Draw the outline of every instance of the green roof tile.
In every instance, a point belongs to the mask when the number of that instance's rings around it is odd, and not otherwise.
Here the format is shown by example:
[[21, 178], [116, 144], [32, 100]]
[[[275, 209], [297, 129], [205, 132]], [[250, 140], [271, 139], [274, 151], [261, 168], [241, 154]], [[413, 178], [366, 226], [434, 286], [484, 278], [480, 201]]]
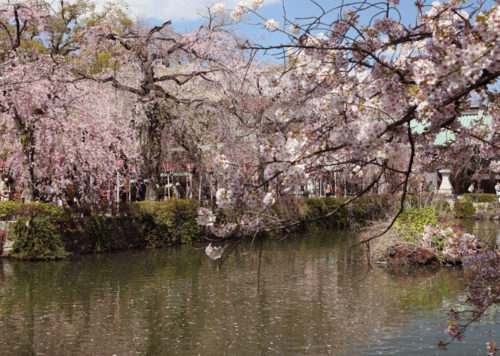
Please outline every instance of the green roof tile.
[[[464, 127], [469, 128], [473, 126], [476, 123], [482, 120], [483, 123], [487, 125], [492, 125], [492, 118], [489, 116], [484, 116], [484, 111], [472, 108], [464, 112], [463, 112], [459, 118], [459, 120]], [[455, 138], [455, 134], [451, 131], [447, 129], [442, 129], [436, 137], [433, 145], [441, 146], [452, 142]], [[416, 122], [412, 122], [412, 128], [415, 132], [419, 134], [423, 133], [427, 125], [423, 123]]]

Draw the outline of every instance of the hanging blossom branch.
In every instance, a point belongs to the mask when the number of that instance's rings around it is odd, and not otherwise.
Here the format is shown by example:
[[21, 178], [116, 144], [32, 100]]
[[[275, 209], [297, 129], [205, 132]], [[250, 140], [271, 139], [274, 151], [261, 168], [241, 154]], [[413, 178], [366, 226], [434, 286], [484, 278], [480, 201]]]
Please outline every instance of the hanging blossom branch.
[[[478, 151], [481, 158], [490, 158], [499, 154], [498, 145], [486, 140], [473, 147], [466, 138], [476, 135], [458, 120], [461, 111], [469, 108], [471, 97], [486, 90], [497, 92], [494, 87], [500, 75], [500, 5], [487, 6], [483, 1], [466, 7], [461, 0], [451, 0], [444, 4], [435, 1], [430, 7], [418, 0], [416, 24], [411, 28], [403, 25], [397, 7], [400, 1], [366, 1], [345, 2], [329, 10], [316, 3], [320, 15], [306, 19], [283, 19], [283, 26], [273, 19], [267, 19], [258, 12], [261, 2], [238, 6], [230, 13], [235, 22], [246, 16], [254, 16], [267, 31], [279, 31], [289, 36], [290, 43], [263, 45], [246, 42], [238, 44], [242, 49], [269, 53], [276, 50], [278, 56], [286, 57], [282, 66], [276, 66], [276, 74], [268, 73], [270, 78], [264, 88], [247, 88], [249, 97], [258, 92], [262, 99], [258, 110], [247, 110], [243, 116], [238, 106], [246, 107], [245, 100], [236, 95], [228, 111], [234, 113], [250, 135], [255, 138], [257, 160], [253, 163], [259, 184], [250, 184], [252, 178], [242, 172], [240, 158], [232, 152], [219, 155], [220, 173], [229, 182], [219, 190], [217, 208], [244, 211], [247, 219], [254, 206], [253, 230], [265, 227], [263, 198], [274, 192], [268, 187], [289, 191], [306, 180], [316, 167], [340, 166], [343, 161], [345, 177], [359, 177], [359, 170], [369, 177], [369, 168], [364, 162], [383, 168], [380, 173], [386, 173], [389, 167], [399, 173], [395, 186], [402, 187], [399, 209], [384, 232], [389, 230], [403, 209], [411, 176], [421, 171], [437, 157], [446, 159], [446, 163], [453, 164], [465, 159], [470, 151]], [[492, 119], [492, 125], [480, 132], [482, 138], [500, 131], [500, 95], [483, 96], [481, 107]], [[200, 223], [216, 230], [245, 232], [237, 217], [228, 223], [207, 208], [200, 216]], [[443, 128], [456, 132], [455, 146], [447, 145], [454, 155], [443, 157], [441, 147], [432, 144]], [[373, 174], [361, 194], [367, 193], [382, 177]], [[222, 6], [214, 6], [212, 15], [227, 13]], [[359, 242], [368, 246], [378, 235]], [[420, 131], [413, 128], [419, 125], [424, 128]], [[369, 14], [371, 19], [360, 24]], [[327, 21], [336, 14], [336, 19]]]

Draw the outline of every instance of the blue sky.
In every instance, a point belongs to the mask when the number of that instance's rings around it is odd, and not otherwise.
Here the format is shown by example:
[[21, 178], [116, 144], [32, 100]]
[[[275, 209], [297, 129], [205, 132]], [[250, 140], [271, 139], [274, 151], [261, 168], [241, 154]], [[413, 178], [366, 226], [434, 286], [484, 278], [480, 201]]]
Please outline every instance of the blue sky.
[[[131, 15], [141, 17], [151, 24], [157, 24], [170, 19], [175, 30], [182, 33], [198, 27], [206, 22], [202, 16], [207, 13], [207, 8], [218, 2], [224, 3], [228, 9], [232, 9], [242, 0], [121, 0], [129, 3]], [[288, 19], [319, 15], [320, 9], [309, 0], [264, 0], [264, 6], [257, 11], [265, 18], [273, 18], [283, 26], [283, 5], [286, 10]], [[246, 15], [243, 21], [234, 27], [237, 35], [259, 43], [273, 43], [286, 42], [286, 36], [277, 32], [271, 33], [265, 30], [261, 25], [257, 25], [258, 21], [253, 15]], [[400, 0], [400, 4], [397, 8], [401, 14], [403, 22], [407, 25], [415, 23], [416, 11], [413, 0]], [[338, 0], [315, 0], [326, 9], [342, 2]], [[487, 7], [491, 7], [495, 2], [492, 0], [487, 0]], [[94, 0], [99, 4], [107, 0]], [[335, 13], [330, 16], [330, 20], [338, 15]], [[428, 0], [427, 4], [431, 4], [433, 0]], [[381, 4], [386, 0], [379, 0]]]
[[[238, 35], [254, 41], [263, 42], [285, 40], [284, 36], [277, 33], [271, 33], [258, 25], [259, 21], [256, 17], [250, 14], [246, 16], [242, 22], [235, 26]], [[284, 7], [288, 19], [294, 19], [312, 16], [316, 16], [320, 13], [320, 9], [308, 0], [284, 0]], [[282, 25], [284, 24], [283, 11], [283, 5], [281, 1], [266, 0], [262, 8], [257, 11], [265, 18], [273, 18]], [[187, 20], [183, 18], [173, 19], [173, 26], [176, 31], [182, 32], [196, 28], [204, 23], [204, 19], [191, 19]], [[402, 0], [398, 8], [401, 13], [414, 21], [416, 12], [413, 4], [414, 0]], [[334, 4], [340, 3], [339, 1], [319, 0], [318, 3], [326, 9]], [[147, 20], [152, 23], [158, 23], [165, 19], [151, 17]], [[234, 8], [234, 6], [225, 5], [229, 8]], [[223, 3], [225, 1], [216, 1]], [[209, 3], [207, 4], [213, 4], [214, 2]]]

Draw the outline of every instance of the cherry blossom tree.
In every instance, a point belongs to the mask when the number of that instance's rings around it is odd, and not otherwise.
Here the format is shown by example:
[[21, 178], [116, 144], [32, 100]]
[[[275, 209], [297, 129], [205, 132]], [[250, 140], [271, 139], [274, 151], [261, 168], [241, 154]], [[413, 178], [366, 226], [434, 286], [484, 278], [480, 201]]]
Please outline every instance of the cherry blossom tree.
[[24, 188], [24, 196], [27, 201], [31, 200], [35, 184], [43, 180], [52, 181], [58, 191], [62, 191], [69, 180], [77, 180], [81, 189], [99, 186], [102, 182], [109, 181], [111, 175], [114, 171], [114, 161], [121, 155], [131, 154], [133, 145], [129, 142], [131, 137], [126, 126], [117, 124], [105, 110], [107, 100], [104, 94], [76, 81], [68, 61], [54, 53], [50, 54], [38, 45], [43, 42], [45, 26], [50, 18], [50, 9], [44, 4], [31, 6], [22, 4], [7, 4], [0, 9], [0, 27], [3, 31], [2, 36], [3, 59], [0, 65], [2, 88], [0, 99], [0, 116], [2, 124], [2, 154], [13, 174]]
[[[458, 162], [479, 144], [482, 157], [490, 157], [498, 153], [498, 142], [487, 138], [498, 130], [498, 97], [495, 85], [500, 74], [499, 49], [499, 6], [486, 7], [483, 3], [465, 5], [463, 1], [435, 2], [430, 5], [423, 1], [417, 1], [416, 8], [418, 14], [415, 26], [405, 26], [400, 19], [397, 2], [393, 1], [346, 2], [327, 10], [317, 4], [320, 15], [316, 18], [303, 20], [283, 18], [282, 27], [275, 20], [262, 17], [254, 7], [240, 5], [231, 13], [237, 22], [244, 15], [260, 19], [268, 31], [279, 31], [288, 36], [290, 42], [273, 45], [241, 44], [245, 49], [278, 53], [284, 60], [281, 69], [271, 80], [275, 87], [284, 86], [280, 116], [290, 111], [288, 103], [294, 100], [309, 109], [303, 114], [293, 113], [290, 117], [290, 130], [285, 138], [279, 135], [267, 135], [261, 149], [268, 163], [264, 171], [264, 179], [282, 179], [284, 183], [297, 184], [297, 179], [286, 179], [306, 174], [321, 166], [332, 166], [342, 169], [353, 177], [363, 176], [363, 172], [370, 169], [372, 178], [359, 193], [363, 194], [368, 191], [389, 172], [399, 175], [403, 201], [407, 190], [409, 179], [413, 172], [438, 156], [445, 165]], [[481, 106], [492, 118], [492, 125], [481, 124], [471, 128], [464, 127], [458, 119], [460, 112], [468, 107], [472, 94], [481, 98]], [[433, 144], [443, 128], [455, 133], [454, 141], [442, 147]]]
[[[397, 0], [375, 1], [345, 1], [332, 8], [323, 8], [319, 2], [312, 2], [318, 9], [318, 16], [304, 19], [290, 19], [285, 14], [281, 22], [266, 18], [258, 12], [259, 3], [252, 6], [241, 4], [230, 13], [235, 22], [250, 15], [269, 31], [280, 31], [290, 41], [274, 44], [260, 44], [242, 43], [241, 48], [275, 54], [284, 60], [281, 69], [271, 80], [275, 87], [283, 85], [282, 106], [276, 114], [291, 122], [286, 136], [267, 134], [260, 146], [265, 163], [263, 178], [266, 182], [279, 181], [283, 186], [293, 187], [317, 167], [334, 167], [354, 177], [367, 176], [366, 172], [371, 171], [371, 178], [356, 196], [346, 201], [343, 206], [369, 191], [389, 173], [398, 177], [401, 194], [400, 209], [384, 232], [390, 229], [402, 209], [412, 175], [438, 161], [445, 165], [458, 165], [474, 151], [481, 159], [498, 156], [499, 146], [496, 133], [500, 125], [499, 114], [500, 103], [497, 84], [500, 73], [500, 6], [491, 3], [453, 0], [443, 2], [415, 1], [417, 16], [413, 25], [409, 26], [402, 22]], [[219, 158], [219, 167], [233, 177], [231, 184], [218, 191], [218, 208], [235, 208], [243, 203], [246, 208], [238, 223], [219, 221], [210, 210], [200, 210], [200, 223], [225, 232], [234, 230], [248, 233], [261, 227], [266, 195], [262, 186], [259, 194], [248, 194], [250, 182], [227, 156]], [[459, 119], [460, 112], [469, 108], [472, 98], [480, 98], [480, 108], [491, 117], [491, 124], [479, 123], [473, 127], [465, 127]], [[310, 109], [303, 113], [287, 115], [289, 108], [286, 103], [293, 100]], [[433, 144], [443, 129], [454, 133], [454, 139], [441, 146]], [[367, 245], [380, 234], [361, 241]], [[260, 207], [261, 212], [251, 209], [251, 205]], [[224, 13], [224, 9], [217, 7], [217, 13]]]
[[[200, 82], [206, 81], [211, 82], [210, 74], [223, 69], [223, 65], [219, 65], [222, 59], [226, 60], [224, 49], [225, 33], [213, 33], [204, 27], [183, 35], [175, 33], [170, 27], [170, 20], [161, 25], [148, 28], [139, 25], [120, 34], [105, 24], [89, 28], [85, 37], [83, 49], [91, 63], [85, 63], [79, 71], [80, 76], [134, 95], [136, 99], [138, 115], [136, 125], [140, 133], [143, 174], [149, 180], [147, 192], [148, 199], [156, 199], [156, 185], [159, 180], [162, 161], [165, 155], [162, 145], [162, 137], [169, 134], [164, 131], [172, 130], [175, 120], [190, 120], [210, 94], [192, 96], [194, 87], [203, 86]], [[97, 57], [98, 53], [109, 53], [117, 65], [98, 71], [92, 71], [92, 59]]]

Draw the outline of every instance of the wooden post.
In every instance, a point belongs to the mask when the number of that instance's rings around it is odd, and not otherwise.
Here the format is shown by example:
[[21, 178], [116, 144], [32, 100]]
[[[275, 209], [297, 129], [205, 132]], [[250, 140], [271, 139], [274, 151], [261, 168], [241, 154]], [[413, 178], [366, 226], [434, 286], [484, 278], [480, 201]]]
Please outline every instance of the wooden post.
[[199, 177], [199, 192], [198, 199], [201, 203], [202, 197], [202, 176], [200, 172]]

